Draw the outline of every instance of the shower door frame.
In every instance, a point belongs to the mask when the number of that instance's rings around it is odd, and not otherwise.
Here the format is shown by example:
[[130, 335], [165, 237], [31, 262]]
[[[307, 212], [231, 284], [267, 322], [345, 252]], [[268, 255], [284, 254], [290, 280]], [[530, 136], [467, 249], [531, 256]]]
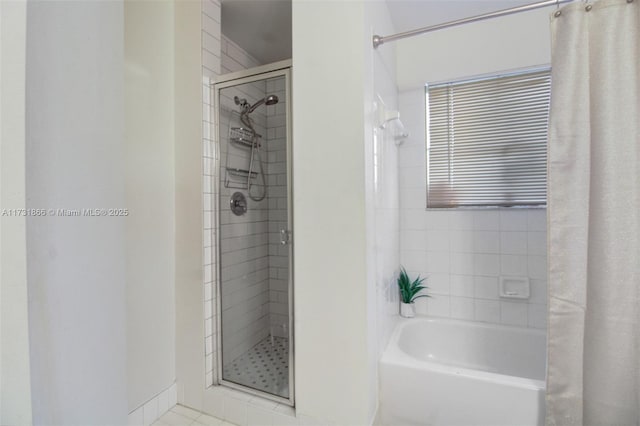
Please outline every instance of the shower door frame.
[[[291, 61], [281, 61], [276, 63], [224, 75], [217, 79], [211, 86], [216, 124], [215, 134], [217, 143], [215, 165], [217, 172], [214, 177], [216, 206], [214, 210], [216, 229], [216, 276], [217, 280], [216, 289], [216, 309], [215, 314], [216, 338], [217, 346], [214, 352], [216, 357], [216, 370], [214, 378], [215, 384], [238, 390], [291, 406], [295, 406], [295, 376], [294, 312], [293, 303], [294, 299], [293, 276], [293, 246], [294, 242], [293, 225], [293, 199], [292, 165], [291, 92]], [[287, 197], [288, 257], [288, 317], [289, 369], [288, 378], [289, 398], [282, 397], [223, 379], [222, 348], [222, 277], [220, 222], [220, 207], [225, 204], [221, 202], [220, 197], [221, 163], [220, 146], [222, 142], [221, 127], [219, 122], [220, 100], [219, 90], [231, 87], [277, 77], [285, 77], [286, 121], [286, 155]]]

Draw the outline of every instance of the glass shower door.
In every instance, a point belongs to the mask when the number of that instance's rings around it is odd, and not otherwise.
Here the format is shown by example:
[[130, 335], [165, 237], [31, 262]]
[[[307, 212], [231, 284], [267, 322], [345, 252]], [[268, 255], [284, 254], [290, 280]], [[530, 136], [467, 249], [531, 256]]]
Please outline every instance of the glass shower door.
[[292, 253], [290, 199], [289, 70], [281, 70], [215, 84], [215, 94], [219, 141], [218, 170], [219, 207], [218, 216], [218, 291], [219, 333], [218, 360], [220, 383], [263, 395], [293, 404], [292, 379], [292, 302], [291, 258]]

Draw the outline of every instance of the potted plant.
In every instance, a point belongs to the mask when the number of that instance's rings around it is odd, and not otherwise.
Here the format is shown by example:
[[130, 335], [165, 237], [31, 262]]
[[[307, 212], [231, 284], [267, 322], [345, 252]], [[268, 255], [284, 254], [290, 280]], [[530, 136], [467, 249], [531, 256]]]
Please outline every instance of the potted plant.
[[400, 307], [400, 316], [407, 318], [411, 318], [415, 316], [415, 307], [414, 302], [417, 298], [424, 297], [431, 297], [426, 294], [420, 294], [421, 291], [428, 288], [422, 284], [425, 279], [418, 276], [413, 282], [409, 277], [404, 267], [402, 267], [397, 281], [400, 293], [401, 304]]

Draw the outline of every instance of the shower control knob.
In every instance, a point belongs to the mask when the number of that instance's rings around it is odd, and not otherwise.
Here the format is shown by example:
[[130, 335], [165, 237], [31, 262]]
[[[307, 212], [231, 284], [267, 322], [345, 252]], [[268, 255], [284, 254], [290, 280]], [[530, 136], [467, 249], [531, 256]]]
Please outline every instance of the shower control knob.
[[247, 210], [247, 202], [245, 197], [243, 193], [239, 192], [235, 192], [230, 199], [230, 208], [233, 214], [237, 216], [241, 216], [245, 214]]

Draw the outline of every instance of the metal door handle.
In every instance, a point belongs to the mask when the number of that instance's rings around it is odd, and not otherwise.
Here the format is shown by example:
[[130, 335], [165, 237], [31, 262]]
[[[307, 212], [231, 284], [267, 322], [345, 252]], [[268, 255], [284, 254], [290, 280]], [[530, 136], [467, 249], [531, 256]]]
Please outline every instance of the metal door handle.
[[286, 245], [290, 243], [291, 237], [291, 232], [286, 229], [281, 229], [280, 232], [280, 241], [281, 245]]

